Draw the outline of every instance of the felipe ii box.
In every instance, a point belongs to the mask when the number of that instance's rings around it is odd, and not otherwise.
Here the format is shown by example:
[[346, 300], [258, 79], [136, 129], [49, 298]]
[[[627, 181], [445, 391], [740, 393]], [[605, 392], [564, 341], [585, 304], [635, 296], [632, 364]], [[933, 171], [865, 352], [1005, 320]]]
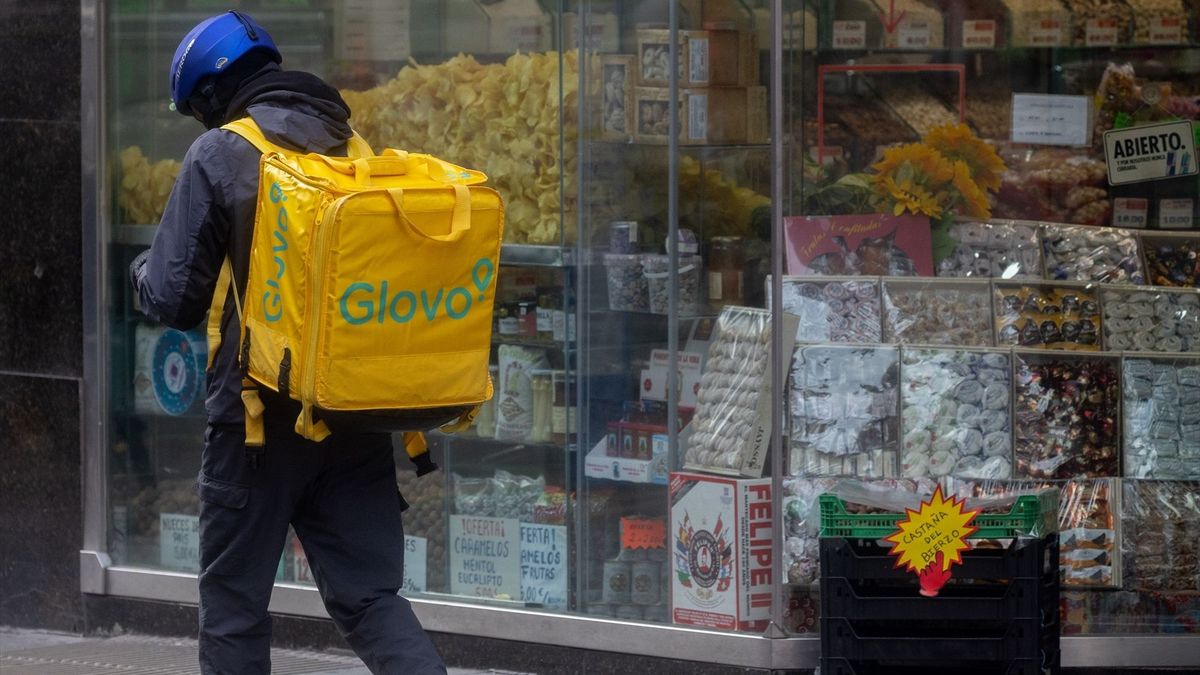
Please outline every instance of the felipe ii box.
[[760, 631], [765, 629], [770, 619], [775, 584], [772, 545], [773, 529], [771, 479], [742, 479], [674, 471], [669, 480], [673, 565], [671, 597], [673, 623], [730, 630]]

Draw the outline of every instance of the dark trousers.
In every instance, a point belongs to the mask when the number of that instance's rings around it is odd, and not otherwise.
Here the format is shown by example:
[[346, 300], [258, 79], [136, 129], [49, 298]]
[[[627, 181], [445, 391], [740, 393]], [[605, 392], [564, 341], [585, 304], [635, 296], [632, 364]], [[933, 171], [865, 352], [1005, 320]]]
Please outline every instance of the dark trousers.
[[441, 658], [421, 627], [407, 600], [396, 594], [403, 583], [404, 536], [401, 521], [402, 499], [397, 488], [391, 438], [385, 434], [335, 434], [321, 444], [307, 441], [294, 433], [295, 407], [268, 403], [265, 446], [253, 461], [247, 454], [241, 426], [212, 426], [208, 429], [199, 480], [201, 572], [199, 579], [200, 663], [204, 674], [270, 674], [271, 619], [267, 609], [290, 522], [305, 551], [324, 604], [341, 634], [373, 673], [419, 675], [447, 672]]

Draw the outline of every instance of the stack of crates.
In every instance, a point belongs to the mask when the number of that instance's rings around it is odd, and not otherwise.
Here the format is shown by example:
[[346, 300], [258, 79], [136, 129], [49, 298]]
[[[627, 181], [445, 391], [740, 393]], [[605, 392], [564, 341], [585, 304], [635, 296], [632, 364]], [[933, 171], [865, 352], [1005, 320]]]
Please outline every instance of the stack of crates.
[[920, 596], [917, 575], [896, 566], [896, 557], [889, 555], [890, 544], [879, 540], [894, 533], [903, 514], [850, 514], [837, 496], [821, 495], [821, 675], [903, 675], [907, 673], [970, 673], [974, 675], [1048, 675], [1060, 673], [1059, 630], [1058, 538], [1056, 530], [1057, 494], [1050, 491], [1020, 497], [1007, 515], [979, 515], [974, 524], [981, 529], [969, 538], [974, 547], [962, 554], [963, 564], [952, 567], [952, 577], [935, 598]]

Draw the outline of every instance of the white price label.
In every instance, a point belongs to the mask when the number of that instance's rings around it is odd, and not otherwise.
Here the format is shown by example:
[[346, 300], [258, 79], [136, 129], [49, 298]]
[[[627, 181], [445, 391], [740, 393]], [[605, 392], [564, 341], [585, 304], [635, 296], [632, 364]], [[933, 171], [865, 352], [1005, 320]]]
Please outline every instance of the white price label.
[[833, 21], [833, 41], [832, 48], [837, 49], [861, 49], [866, 48], [866, 21]]
[[1194, 212], [1195, 214], [1194, 199], [1162, 199], [1159, 203], [1159, 227], [1165, 229], [1189, 229], [1195, 226]]
[[196, 572], [200, 570], [199, 537], [199, 517], [185, 514], [160, 513], [160, 565], [166, 569]]
[[1065, 25], [1062, 21], [1055, 19], [1047, 19], [1034, 22], [1029, 29], [1029, 44], [1033, 46], [1046, 47], [1061, 46], [1066, 43]]
[[1114, 202], [1113, 225], [1117, 227], [1130, 228], [1145, 228], [1148, 221], [1148, 200], [1143, 198], [1116, 198]]
[[919, 49], [928, 48], [932, 41], [932, 25], [926, 20], [905, 20], [900, 24], [898, 35], [898, 46], [902, 48]]
[[702, 142], [707, 140], [707, 94], [691, 94], [688, 98], [688, 127], [687, 136], [689, 140]]
[[427, 562], [428, 540], [423, 537], [415, 537], [406, 535], [404, 538], [405, 544], [404, 571], [404, 582], [403, 591], [411, 593], [417, 593], [424, 592], [427, 588]]
[[1184, 20], [1180, 17], [1157, 17], [1150, 20], [1149, 43], [1155, 45], [1173, 45], [1185, 42], [1184, 37]]
[[688, 75], [690, 83], [694, 85], [703, 85], [708, 84], [710, 67], [709, 58], [709, 40], [705, 37], [700, 38], [692, 38], [688, 40]]
[[1115, 46], [1118, 41], [1118, 21], [1114, 19], [1092, 19], [1087, 21], [1085, 31], [1085, 46]]
[[1087, 96], [1027, 94], [1013, 94], [1012, 141], [1016, 143], [1074, 146], [1085, 145], [1089, 138], [1090, 103]]
[[990, 49], [996, 47], [996, 22], [992, 20], [967, 20], [962, 23], [962, 48], [967, 49]]

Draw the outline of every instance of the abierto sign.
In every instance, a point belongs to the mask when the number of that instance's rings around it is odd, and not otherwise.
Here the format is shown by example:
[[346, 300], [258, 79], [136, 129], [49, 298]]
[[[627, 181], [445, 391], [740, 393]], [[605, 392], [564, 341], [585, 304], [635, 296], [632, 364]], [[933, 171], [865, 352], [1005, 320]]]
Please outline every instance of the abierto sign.
[[1109, 131], [1104, 134], [1104, 141], [1109, 183], [1115, 185], [1151, 181], [1199, 174], [1192, 123], [1187, 121], [1180, 121]]

